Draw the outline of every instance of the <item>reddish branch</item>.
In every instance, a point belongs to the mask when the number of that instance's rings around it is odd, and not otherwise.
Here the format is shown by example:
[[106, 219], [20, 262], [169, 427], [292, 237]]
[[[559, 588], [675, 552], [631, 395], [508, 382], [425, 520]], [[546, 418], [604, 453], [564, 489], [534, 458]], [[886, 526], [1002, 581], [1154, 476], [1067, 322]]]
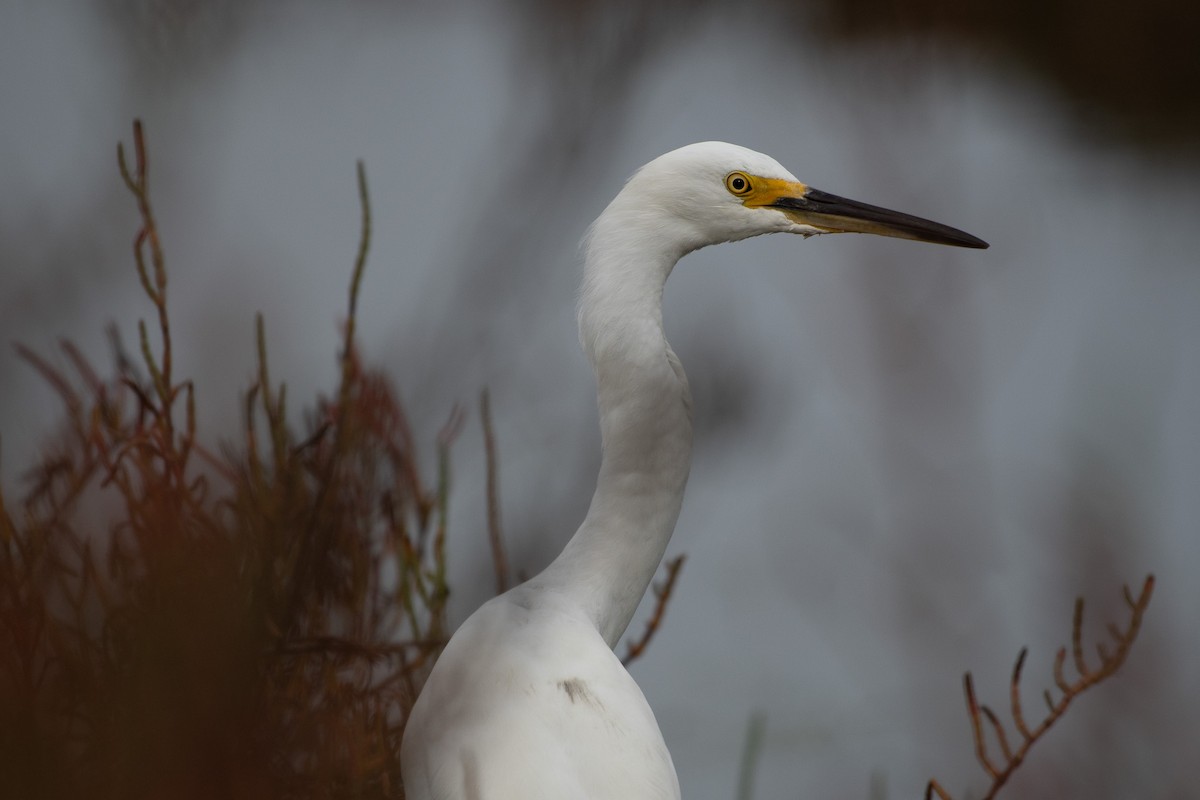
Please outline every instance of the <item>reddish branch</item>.
[[661, 625], [665, 615], [665, 610], [686, 557], [684, 553], [665, 563], [666, 577], [661, 583], [654, 585], [653, 590], [656, 600], [656, 607], [647, 623], [642, 635], [638, 640], [628, 643], [626, 654], [622, 660], [623, 665], [627, 666], [642, 654]]
[[[1093, 669], [1086, 662], [1082, 640], [1082, 629], [1084, 601], [1082, 597], [1076, 599], [1073, 622], [1071, 655], [1078, 677], [1071, 683], [1064, 674], [1068, 648], [1060, 648], [1055, 659], [1053, 671], [1055, 682], [1062, 694], [1056, 703], [1049, 690], [1042, 693], [1049, 711], [1036, 728], [1030, 729], [1024, 719], [1019, 684], [1028, 649], [1023, 648], [1017, 658], [1010, 683], [1010, 702], [1013, 724], [1021, 738], [1018, 746], [1014, 750], [998, 717], [989, 707], [978, 703], [970, 671], [964, 675], [965, 698], [977, 757], [992, 782], [982, 800], [992, 800], [1024, 760], [1031, 748], [1066, 711], [1073, 700], [1083, 692], [1114, 674], [1122, 665], [1139, 631], [1143, 615], [1150, 601], [1155, 578], [1151, 575], [1146, 578], [1140, 595], [1135, 599], [1128, 587], [1124, 587], [1124, 596], [1130, 611], [1129, 621], [1124, 631], [1111, 623], [1106, 627], [1116, 647], [1111, 653], [1103, 643], [1096, 644], [1099, 666]], [[942, 800], [951, 800], [949, 793], [935, 780], [930, 780], [925, 793], [926, 800], [931, 800], [935, 795]], [[990, 752], [984, 728], [985, 718], [993, 732], [1000, 751], [1000, 761]]]
[[[131, 172], [127, 165], [123, 145], [119, 144], [117, 150], [120, 173], [127, 186], [135, 198], [142, 221], [142, 225], [135, 237], [133, 249], [139, 277], [145, 292], [155, 305], [158, 315], [163, 345], [160, 366], [151, 358], [147, 359], [160, 399], [165, 402], [172, 393], [172, 350], [166, 303], [167, 276], [164, 257], [153, 213], [150, 205], [147, 179], [148, 167], [142, 126], [139, 119], [133, 122], [135, 170]], [[139, 323], [143, 352], [148, 355], [150, 351], [144, 323]], [[148, 243], [154, 276], [152, 281], [147, 270], [143, 248]]]

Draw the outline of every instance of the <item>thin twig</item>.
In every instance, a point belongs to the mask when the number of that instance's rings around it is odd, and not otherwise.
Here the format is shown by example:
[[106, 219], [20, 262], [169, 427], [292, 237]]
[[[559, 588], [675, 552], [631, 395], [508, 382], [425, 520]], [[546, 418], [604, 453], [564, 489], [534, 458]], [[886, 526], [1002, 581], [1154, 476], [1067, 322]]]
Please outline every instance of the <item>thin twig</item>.
[[1014, 667], [1010, 684], [1010, 698], [1011, 710], [1015, 726], [1025, 740], [1028, 741], [1033, 738], [1025, 722], [1022, 710], [1019, 687], [1020, 678], [1028, 651], [1028, 647], [1022, 647]]
[[349, 302], [346, 337], [346, 351], [348, 354], [352, 344], [355, 331], [357, 304], [361, 282], [371, 241], [372, 221], [367, 180], [364, 161], [360, 159], [356, 163], [356, 170], [362, 222], [359, 246], [355, 261], [349, 293]]
[[438, 473], [436, 511], [436, 527], [433, 543], [433, 572], [434, 588], [433, 595], [427, 598], [425, 604], [430, 613], [428, 635], [435, 638], [441, 635], [442, 631], [445, 603], [449, 591], [446, 579], [446, 564], [445, 547], [448, 519], [450, 483], [450, 447], [461, 431], [466, 417], [464, 410], [456, 404], [438, 435]]
[[490, 396], [486, 387], [480, 394], [480, 412], [485, 444], [487, 479], [487, 510], [489, 539], [491, 543], [496, 580], [496, 591], [499, 595], [507, 590], [509, 583], [509, 567], [501, 527], [498, 482], [498, 470], [496, 446], [490, 407]]
[[999, 776], [999, 770], [991, 761], [988, 755], [982, 725], [980, 710], [974, 690], [971, 673], [967, 672], [964, 676], [964, 689], [975, 747], [976, 756], [985, 770], [993, 779]]
[[927, 785], [925, 795], [925, 800], [932, 800], [935, 793], [940, 800], [952, 800], [950, 796], [935, 779], [931, 779]]
[[1004, 729], [996, 715], [988, 705], [981, 705], [980, 710], [992, 726], [995, 732], [1002, 754], [1007, 762], [1011, 762], [1013, 755], [1008, 743], [1006, 734]]
[[653, 587], [656, 603], [655, 609], [647, 623], [642, 635], [637, 641], [628, 643], [626, 655], [622, 660], [623, 665], [627, 666], [637, 658], [641, 656], [662, 623], [667, 605], [686, 557], [685, 553], [681, 554], [665, 563], [666, 576], [663, 582]]
[[[135, 119], [133, 124], [134, 146], [136, 162], [135, 171], [131, 173], [126, 163], [123, 146], [118, 143], [118, 161], [122, 176], [136, 200], [142, 223], [134, 241], [135, 260], [144, 291], [156, 307], [162, 341], [161, 364], [155, 361], [150, 353], [144, 325], [139, 325], [148, 369], [151, 371], [160, 400], [167, 405], [172, 386], [172, 349], [166, 299], [167, 277], [165, 261], [157, 227], [149, 199], [148, 166], [142, 125], [140, 120]], [[153, 280], [149, 276], [142, 251], [143, 245], [149, 243]], [[173, 434], [173, 423], [168, 414], [162, 421], [169, 436]]]

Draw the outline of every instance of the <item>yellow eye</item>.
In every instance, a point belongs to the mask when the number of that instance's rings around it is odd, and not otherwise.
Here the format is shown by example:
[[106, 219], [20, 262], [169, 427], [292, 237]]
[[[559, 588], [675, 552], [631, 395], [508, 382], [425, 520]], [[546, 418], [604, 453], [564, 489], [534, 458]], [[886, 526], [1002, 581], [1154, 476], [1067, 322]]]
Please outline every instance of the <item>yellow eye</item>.
[[725, 177], [725, 185], [728, 191], [737, 196], [744, 196], [750, 193], [752, 187], [750, 177], [744, 173], [740, 172], [733, 172]]

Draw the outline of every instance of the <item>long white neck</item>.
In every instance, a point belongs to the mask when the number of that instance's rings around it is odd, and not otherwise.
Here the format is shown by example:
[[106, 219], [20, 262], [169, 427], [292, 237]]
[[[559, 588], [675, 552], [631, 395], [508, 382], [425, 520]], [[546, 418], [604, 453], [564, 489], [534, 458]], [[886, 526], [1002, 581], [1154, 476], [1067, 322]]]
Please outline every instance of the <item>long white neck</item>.
[[628, 625], [658, 567], [677, 520], [690, 467], [692, 434], [687, 379], [663, 332], [661, 305], [664, 283], [678, 259], [695, 245], [686, 241], [663, 241], [662, 230], [645, 211], [626, 207], [619, 196], [595, 223], [586, 246], [585, 271], [579, 310], [580, 336], [596, 375], [603, 455], [596, 490], [585, 520], [559, 557], [531, 583], [569, 596], [585, 610], [610, 646], [614, 646]]

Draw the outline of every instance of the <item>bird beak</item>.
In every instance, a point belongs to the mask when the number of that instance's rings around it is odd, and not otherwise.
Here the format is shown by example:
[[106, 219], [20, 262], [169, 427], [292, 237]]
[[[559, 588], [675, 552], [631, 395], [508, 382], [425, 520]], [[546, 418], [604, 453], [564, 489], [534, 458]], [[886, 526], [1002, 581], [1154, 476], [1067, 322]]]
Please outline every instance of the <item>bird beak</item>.
[[799, 183], [787, 181], [771, 181], [772, 185], [759, 195], [753, 205], [778, 209], [796, 223], [820, 229], [822, 232], [839, 233], [846, 232], [867, 233], [939, 244], [982, 249], [989, 246], [986, 242], [968, 233], [937, 222], [830, 194]]

